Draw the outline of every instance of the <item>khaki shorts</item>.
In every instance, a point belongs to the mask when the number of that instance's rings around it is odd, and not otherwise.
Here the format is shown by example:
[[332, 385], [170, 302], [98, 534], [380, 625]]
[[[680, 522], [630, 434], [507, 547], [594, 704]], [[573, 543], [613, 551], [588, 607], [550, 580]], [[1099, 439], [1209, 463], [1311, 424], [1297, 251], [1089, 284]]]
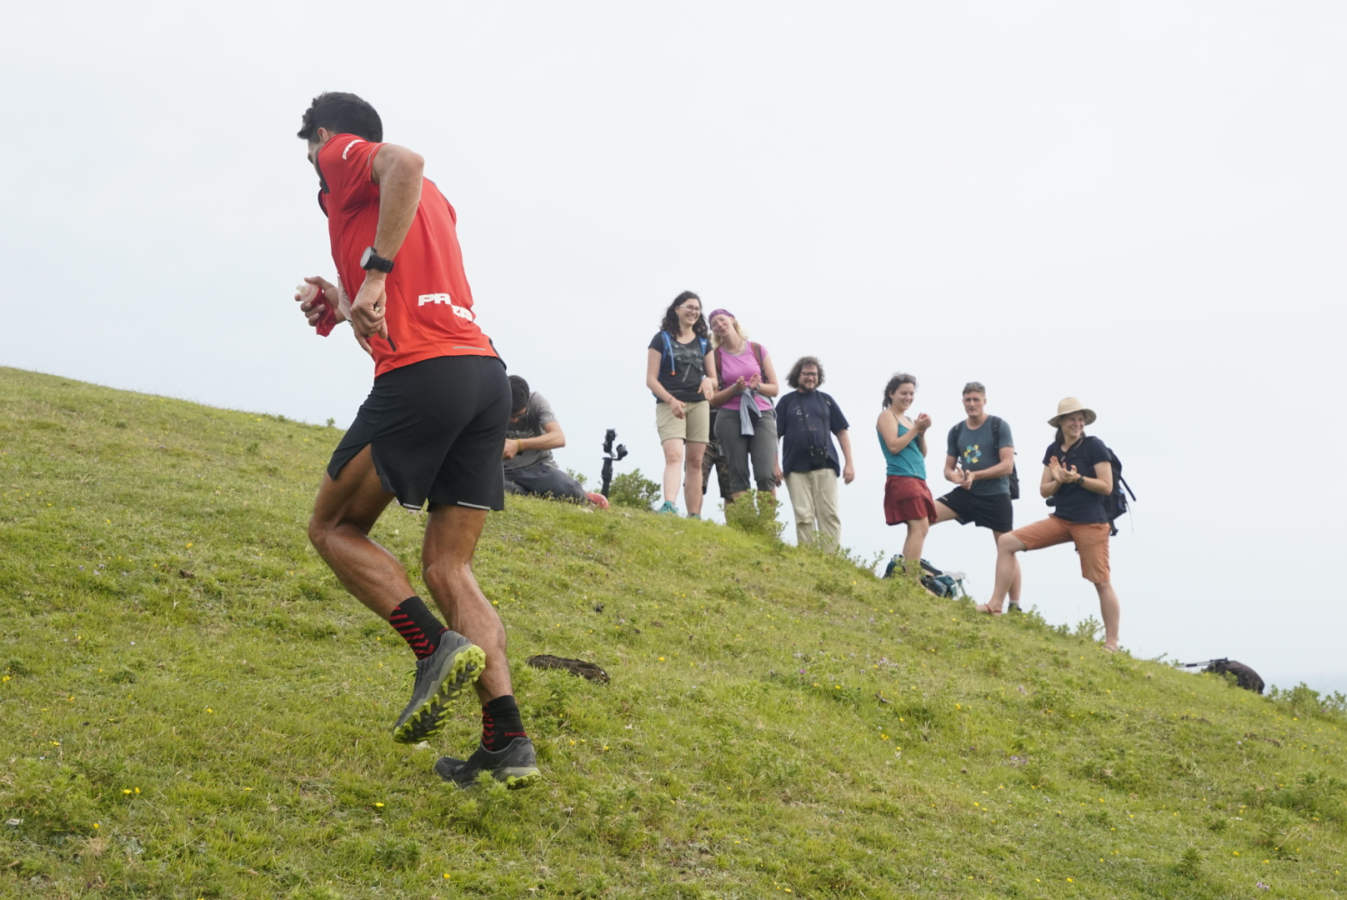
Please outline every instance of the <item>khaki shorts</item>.
[[1079, 552], [1082, 577], [1095, 584], [1105, 584], [1109, 582], [1110, 576], [1108, 543], [1110, 527], [1108, 523], [1073, 523], [1055, 516], [1015, 530], [1009, 534], [1022, 542], [1029, 551], [1072, 541]]
[[659, 401], [656, 405], [656, 423], [661, 442], [676, 438], [687, 442], [707, 444], [710, 440], [710, 409], [708, 401], [684, 402], [685, 417], [680, 419], [674, 415], [669, 404]]

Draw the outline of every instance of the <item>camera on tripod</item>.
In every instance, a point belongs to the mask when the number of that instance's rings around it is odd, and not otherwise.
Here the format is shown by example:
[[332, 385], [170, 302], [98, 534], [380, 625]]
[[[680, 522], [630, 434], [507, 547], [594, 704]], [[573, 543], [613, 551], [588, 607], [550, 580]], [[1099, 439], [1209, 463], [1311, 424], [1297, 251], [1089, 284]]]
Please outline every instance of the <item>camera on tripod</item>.
[[608, 497], [613, 473], [613, 462], [622, 460], [629, 453], [624, 444], [615, 444], [616, 432], [612, 427], [606, 430], [602, 447], [603, 451], [603, 460], [601, 473], [602, 479], [601, 493], [604, 497]]

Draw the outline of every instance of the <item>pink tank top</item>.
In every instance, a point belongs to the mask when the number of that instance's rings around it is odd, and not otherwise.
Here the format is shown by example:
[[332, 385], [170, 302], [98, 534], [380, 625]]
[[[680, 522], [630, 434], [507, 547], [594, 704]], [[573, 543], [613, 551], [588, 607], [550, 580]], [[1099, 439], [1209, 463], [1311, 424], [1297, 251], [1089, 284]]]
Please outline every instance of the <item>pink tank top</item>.
[[[750, 343], [745, 341], [743, 352], [739, 356], [732, 355], [722, 346], [720, 350], [718, 362], [723, 364], [723, 371], [719, 373], [722, 386], [728, 386], [742, 376], [747, 382], [753, 374], [757, 374], [764, 377], [760, 369], [757, 358]], [[737, 395], [725, 402], [721, 408], [729, 410], [739, 410], [742, 395]], [[771, 401], [767, 398], [757, 394], [756, 398], [758, 409], [765, 411], [771, 409]]]

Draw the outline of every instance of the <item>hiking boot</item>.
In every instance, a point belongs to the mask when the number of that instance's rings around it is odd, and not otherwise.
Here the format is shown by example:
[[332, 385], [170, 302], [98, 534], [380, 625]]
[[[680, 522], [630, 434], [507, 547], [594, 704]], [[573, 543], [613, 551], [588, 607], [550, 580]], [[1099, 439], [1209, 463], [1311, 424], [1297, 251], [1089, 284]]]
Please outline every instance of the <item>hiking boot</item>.
[[515, 737], [502, 751], [488, 751], [481, 743], [474, 753], [466, 760], [443, 756], [434, 763], [434, 771], [447, 781], [451, 781], [461, 788], [467, 788], [476, 783], [479, 773], [488, 771], [494, 779], [511, 789], [524, 787], [541, 778], [536, 762], [535, 749], [529, 737]]
[[485, 666], [485, 652], [455, 631], [447, 630], [441, 634], [439, 646], [431, 655], [417, 661], [412, 697], [394, 726], [393, 737], [396, 742], [416, 743], [438, 732], [442, 726], [448, 703], [474, 684]]
[[665, 501], [659, 509], [657, 513], [664, 514], [669, 514], [678, 515], [678, 509], [671, 501]]

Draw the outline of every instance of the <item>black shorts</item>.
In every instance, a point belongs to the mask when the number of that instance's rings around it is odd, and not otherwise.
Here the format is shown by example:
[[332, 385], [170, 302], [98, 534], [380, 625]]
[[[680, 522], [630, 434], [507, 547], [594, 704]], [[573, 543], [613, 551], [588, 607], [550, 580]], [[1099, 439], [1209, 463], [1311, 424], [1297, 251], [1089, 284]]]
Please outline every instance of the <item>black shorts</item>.
[[505, 508], [501, 460], [511, 404], [510, 389], [503, 364], [498, 358], [479, 356], [436, 357], [390, 371], [376, 378], [370, 393], [360, 408], [355, 419], [331, 457], [327, 471], [332, 478], [367, 445], [371, 446], [373, 463], [385, 490], [395, 495], [400, 505], [419, 510], [425, 503], [499, 510]]
[[1009, 494], [977, 495], [964, 488], [957, 488], [937, 500], [952, 510], [960, 524], [966, 524], [971, 521], [977, 526], [986, 527], [996, 532], [1008, 532], [1013, 530], [1013, 507]]

